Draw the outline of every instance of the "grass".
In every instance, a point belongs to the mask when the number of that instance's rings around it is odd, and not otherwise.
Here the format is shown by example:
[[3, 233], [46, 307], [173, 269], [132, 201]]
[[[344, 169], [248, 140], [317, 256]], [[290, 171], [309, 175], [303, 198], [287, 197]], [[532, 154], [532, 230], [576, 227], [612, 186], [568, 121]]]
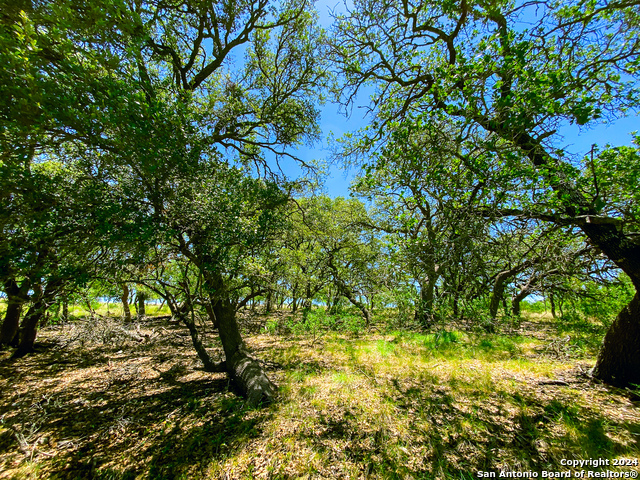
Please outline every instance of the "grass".
[[[6, 393], [0, 403], [0, 478], [101, 478], [118, 479], [205, 478], [378, 478], [471, 479], [477, 471], [565, 471], [561, 459], [632, 458], [640, 457], [640, 409], [624, 393], [591, 382], [580, 373], [594, 363], [593, 351], [571, 342], [580, 332], [559, 330], [554, 322], [542, 315], [524, 321], [521, 330], [510, 335], [479, 334], [459, 329], [426, 334], [398, 331], [375, 334], [297, 332], [295, 337], [272, 333], [247, 336], [248, 345], [267, 363], [267, 374], [281, 387], [276, 403], [259, 409], [247, 409], [230, 388], [225, 375], [202, 373], [185, 333], [181, 327], [150, 319], [145, 329], [166, 332], [144, 345], [131, 343], [117, 350], [107, 345], [56, 347], [12, 364], [0, 363], [0, 390]], [[16, 429], [24, 432], [32, 425], [26, 454], [17, 442]], [[64, 341], [64, 329], [44, 331], [45, 342]]]
[[[92, 302], [91, 306], [95, 313], [102, 316], [112, 316], [121, 317], [125, 314], [121, 303], [108, 302]], [[169, 307], [165, 304], [147, 304], [145, 308], [145, 312], [147, 316], [170, 315]], [[69, 315], [74, 318], [81, 318], [89, 315], [90, 313], [87, 305], [77, 304], [69, 307]], [[132, 303], [130, 306], [131, 313], [134, 317], [137, 313], [136, 304]]]
[[[123, 316], [123, 308], [121, 303], [117, 302], [104, 302], [92, 301], [91, 306], [95, 313], [102, 316], [114, 316], [119, 317]], [[168, 305], [159, 303], [157, 304], [146, 304], [146, 315], [150, 316], [171, 315]], [[69, 315], [73, 318], [80, 318], [88, 316], [90, 313], [88, 306], [85, 304], [75, 304], [69, 306]], [[6, 299], [0, 298], [0, 318], [3, 317], [6, 311]], [[135, 316], [137, 312], [136, 304], [131, 302], [130, 307], [131, 314]], [[54, 313], [52, 308], [49, 316], [55, 316], [61, 312]], [[23, 315], [27, 309], [23, 308]]]

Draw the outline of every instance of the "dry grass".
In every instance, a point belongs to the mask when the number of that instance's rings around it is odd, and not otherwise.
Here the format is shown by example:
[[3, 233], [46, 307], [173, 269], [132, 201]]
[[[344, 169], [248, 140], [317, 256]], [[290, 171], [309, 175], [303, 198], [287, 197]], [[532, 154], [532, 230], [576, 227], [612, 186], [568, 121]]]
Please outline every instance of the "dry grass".
[[[249, 335], [247, 341], [281, 389], [278, 401], [271, 406], [249, 411], [231, 390], [224, 375], [202, 373], [184, 328], [152, 318], [139, 329], [150, 338], [142, 344], [125, 338], [116, 346], [98, 340], [69, 344], [70, 326], [42, 332], [43, 352], [12, 363], [0, 363], [0, 478], [476, 478], [475, 471], [567, 470], [559, 464], [562, 459], [640, 457], [640, 408], [623, 392], [590, 382], [583, 374], [593, 363], [593, 349], [575, 333], [566, 341], [544, 317], [525, 322], [517, 336], [477, 335], [461, 332], [425, 335], [406, 333], [367, 335], [356, 338], [329, 333], [320, 338], [259, 334]], [[220, 350], [212, 331], [206, 333], [211, 350]], [[253, 319], [250, 330], [255, 332], [261, 325]]]

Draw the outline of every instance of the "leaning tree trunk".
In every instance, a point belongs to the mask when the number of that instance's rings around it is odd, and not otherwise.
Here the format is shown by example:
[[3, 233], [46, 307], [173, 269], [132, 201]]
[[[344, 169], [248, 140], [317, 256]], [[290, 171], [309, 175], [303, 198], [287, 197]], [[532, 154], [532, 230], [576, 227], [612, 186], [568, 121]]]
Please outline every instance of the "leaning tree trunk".
[[259, 363], [248, 354], [240, 333], [235, 314], [235, 310], [229, 299], [216, 299], [212, 304], [216, 322], [219, 328], [219, 334], [225, 354], [225, 367], [231, 379], [242, 395], [246, 398], [249, 405], [255, 406], [263, 402], [269, 403], [275, 398], [276, 387], [267, 377]]
[[521, 313], [521, 303], [525, 298], [531, 294], [531, 290], [527, 288], [522, 288], [512, 299], [512, 312], [514, 316], [519, 316]]
[[355, 293], [347, 283], [341, 278], [338, 270], [333, 261], [333, 255], [331, 252], [328, 258], [328, 265], [332, 272], [337, 287], [339, 292], [356, 307], [361, 311], [365, 320], [367, 327], [370, 327], [371, 319], [371, 315], [366, 305], [359, 301], [356, 297]]
[[635, 288], [635, 296], [627, 306], [623, 308], [607, 332], [600, 350], [593, 372], [594, 377], [612, 385], [622, 387], [630, 387], [640, 384], [640, 242], [634, 237], [626, 236], [617, 225], [587, 223], [580, 228], [588, 235], [592, 243], [596, 245], [620, 268], [630, 277]]
[[507, 284], [507, 280], [518, 274], [536, 262], [535, 261], [528, 260], [510, 269], [499, 272], [495, 278], [493, 290], [490, 301], [489, 309], [491, 318], [494, 319], [497, 317], [498, 310], [500, 303], [504, 298], [504, 292]]
[[357, 299], [354, 293], [348, 285], [342, 283], [341, 287], [343, 295], [355, 306], [360, 310], [364, 318], [367, 327], [369, 327], [371, 323], [371, 315], [369, 310], [366, 305]]
[[208, 353], [202, 342], [194, 320], [191, 314], [193, 312], [180, 312], [178, 311], [173, 314], [178, 318], [186, 325], [190, 333], [191, 339], [197, 354], [203, 364], [205, 372], [224, 372], [226, 368], [225, 362], [215, 362]]
[[615, 386], [622, 387], [640, 385], [640, 293], [637, 292], [632, 300], [618, 315], [606, 334], [593, 371], [593, 377]]
[[44, 314], [44, 302], [40, 301], [36, 301], [29, 309], [23, 320], [19, 333], [19, 341], [18, 348], [14, 353], [12, 357], [15, 358], [20, 358], [34, 351], [34, 345], [37, 334], [37, 327], [40, 320]]

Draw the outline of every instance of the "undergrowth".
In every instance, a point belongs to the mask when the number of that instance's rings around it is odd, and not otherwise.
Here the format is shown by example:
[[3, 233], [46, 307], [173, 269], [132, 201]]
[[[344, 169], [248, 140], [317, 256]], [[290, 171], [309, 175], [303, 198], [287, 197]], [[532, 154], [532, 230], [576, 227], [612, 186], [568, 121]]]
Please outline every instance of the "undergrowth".
[[[477, 472], [566, 471], [562, 459], [639, 458], [640, 411], [624, 392], [591, 383], [585, 373], [593, 363], [597, 333], [577, 324], [559, 325], [546, 316], [524, 317], [521, 329], [508, 335], [455, 327], [429, 332], [399, 330], [367, 332], [364, 324], [351, 329], [348, 318], [337, 324], [330, 316], [309, 315], [301, 327], [301, 318], [283, 315], [266, 318], [261, 334], [246, 339], [280, 390], [273, 405], [248, 410], [224, 375], [203, 373], [180, 325], [153, 325], [163, 336], [150, 336], [148, 342], [109, 347], [100, 339], [89, 339], [87, 345], [71, 344], [64, 350], [25, 358], [20, 365], [1, 365], [0, 386], [6, 393], [0, 409], [0, 478], [101, 478], [105, 479], [224, 478], [405, 478], [444, 479], [477, 478]], [[69, 330], [46, 331], [52, 341]], [[217, 342], [207, 341], [210, 349], [220, 349]]]

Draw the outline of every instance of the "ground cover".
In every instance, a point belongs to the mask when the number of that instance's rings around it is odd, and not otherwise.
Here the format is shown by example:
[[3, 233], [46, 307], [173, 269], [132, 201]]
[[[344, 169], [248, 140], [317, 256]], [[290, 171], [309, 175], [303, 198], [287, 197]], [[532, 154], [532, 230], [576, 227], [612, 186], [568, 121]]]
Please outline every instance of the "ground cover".
[[[13, 362], [6, 351], [0, 359], [0, 478], [477, 478], [477, 472], [568, 471], [562, 459], [638, 459], [640, 455], [640, 403], [632, 391], [614, 389], [592, 382], [586, 373], [594, 363], [600, 334], [598, 326], [559, 324], [545, 315], [535, 314], [501, 334], [478, 333], [461, 325], [430, 333], [372, 331], [358, 334], [329, 332], [293, 335], [288, 327], [296, 322], [289, 314], [246, 316], [243, 323], [248, 344], [281, 389], [277, 403], [257, 409], [246, 409], [223, 375], [202, 372], [185, 328], [164, 317], [150, 318], [137, 325], [123, 326], [117, 318], [103, 317], [45, 328], [40, 335], [40, 353]], [[210, 327], [203, 324], [207, 345], [213, 352], [222, 350]], [[638, 467], [608, 467], [611, 471], [638, 471]]]

